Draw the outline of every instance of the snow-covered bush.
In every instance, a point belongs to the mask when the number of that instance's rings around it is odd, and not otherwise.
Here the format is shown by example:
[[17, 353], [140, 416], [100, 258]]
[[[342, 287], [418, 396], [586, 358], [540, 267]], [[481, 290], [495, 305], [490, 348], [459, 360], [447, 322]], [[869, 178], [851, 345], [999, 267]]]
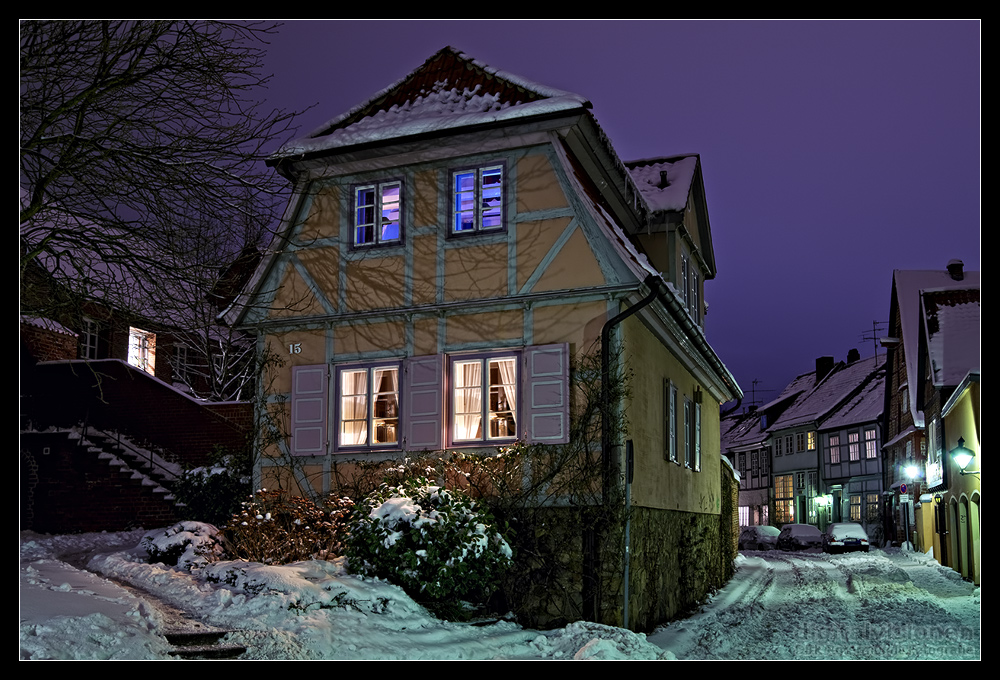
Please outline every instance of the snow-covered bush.
[[353, 506], [351, 499], [332, 496], [318, 502], [300, 497], [288, 497], [282, 492], [261, 489], [248, 501], [242, 502], [242, 510], [233, 515], [224, 528], [228, 550], [232, 556], [266, 564], [282, 564], [311, 559], [331, 559], [342, 555], [347, 528], [346, 521]]
[[188, 571], [222, 559], [225, 555], [219, 531], [214, 525], [193, 521], [185, 521], [176, 524], [161, 532], [150, 532], [141, 539], [141, 546], [149, 554], [151, 561], [178, 566]]
[[349, 569], [358, 573], [384, 578], [402, 587], [416, 597], [434, 601], [461, 600], [483, 603], [498, 586], [503, 573], [511, 564], [512, 552], [489, 512], [462, 493], [430, 485], [425, 478], [415, 478], [395, 487], [384, 485], [367, 497], [354, 511], [347, 553]]
[[211, 464], [207, 466], [186, 470], [173, 486], [173, 492], [179, 503], [185, 506], [185, 514], [189, 519], [208, 522], [221, 526], [235, 512], [239, 510], [241, 502], [251, 493], [252, 461], [247, 451], [232, 454], [219, 450], [211, 454]]

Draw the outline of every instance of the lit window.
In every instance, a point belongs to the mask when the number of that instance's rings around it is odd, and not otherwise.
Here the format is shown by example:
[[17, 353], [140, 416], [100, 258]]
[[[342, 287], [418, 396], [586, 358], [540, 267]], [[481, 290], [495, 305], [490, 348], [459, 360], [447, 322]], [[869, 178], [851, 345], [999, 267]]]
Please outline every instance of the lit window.
[[363, 446], [370, 447], [395, 445], [398, 441], [399, 411], [399, 367], [394, 365], [351, 368], [341, 368], [338, 372], [338, 384], [340, 388], [338, 442], [339, 447]]
[[452, 438], [454, 442], [470, 442], [511, 439], [517, 436], [517, 372], [518, 356], [503, 356], [468, 359], [457, 359], [452, 362], [452, 409], [453, 421]]
[[879, 495], [874, 493], [866, 494], [866, 521], [870, 524], [877, 523], [879, 518]]
[[503, 227], [503, 166], [497, 165], [454, 173], [452, 190], [453, 200], [453, 210], [452, 233], [457, 234], [472, 233], [499, 229]]
[[816, 431], [811, 431], [807, 433], [807, 448], [810, 452], [816, 450]]
[[828, 457], [831, 463], [836, 464], [840, 463], [840, 439], [839, 434], [835, 435], [829, 435], [828, 440], [829, 450]]
[[155, 375], [155, 334], [138, 328], [130, 327], [129, 332], [129, 340], [128, 363], [146, 372], [151, 375]]
[[860, 522], [862, 518], [862, 498], [860, 494], [856, 495], [850, 495], [850, 519], [855, 522]]
[[355, 188], [355, 199], [353, 243], [356, 246], [368, 246], [400, 242], [402, 229], [401, 210], [402, 183], [398, 180], [393, 182], [363, 186]]
[[859, 432], [848, 432], [848, 440], [849, 458], [851, 462], [860, 461], [860, 436]]
[[794, 522], [794, 506], [793, 479], [792, 475], [779, 475], [775, 477], [775, 521], [779, 524]]

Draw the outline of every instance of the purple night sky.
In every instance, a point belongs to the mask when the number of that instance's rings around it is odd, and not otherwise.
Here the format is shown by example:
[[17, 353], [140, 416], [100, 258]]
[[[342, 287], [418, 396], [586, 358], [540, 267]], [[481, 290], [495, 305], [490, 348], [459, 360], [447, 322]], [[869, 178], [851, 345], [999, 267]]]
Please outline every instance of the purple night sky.
[[981, 28], [979, 21], [287, 21], [269, 47], [269, 69], [274, 75], [267, 102], [275, 108], [300, 109], [316, 104], [302, 119], [300, 134], [305, 134], [408, 74], [447, 44], [495, 68], [587, 97], [622, 161], [696, 151], [701, 153], [718, 274], [706, 287], [708, 339], [750, 399], [751, 381], [760, 380], [758, 398], [771, 399], [793, 376], [813, 369], [816, 356], [830, 355], [842, 361], [851, 347], [872, 356], [872, 321], [887, 321], [892, 269], [943, 269], [950, 258], [962, 258], [967, 270], [980, 270]]

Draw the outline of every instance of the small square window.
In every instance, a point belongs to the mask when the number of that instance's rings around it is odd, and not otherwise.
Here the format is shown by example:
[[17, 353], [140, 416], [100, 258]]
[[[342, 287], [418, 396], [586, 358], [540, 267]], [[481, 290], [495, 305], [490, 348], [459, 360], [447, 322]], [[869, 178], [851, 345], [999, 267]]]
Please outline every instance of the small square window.
[[466, 170], [453, 173], [452, 192], [453, 197], [452, 210], [452, 234], [462, 234], [498, 230], [504, 227], [503, 205], [504, 201], [504, 169], [502, 165], [495, 165], [481, 168]]
[[402, 181], [393, 181], [384, 183], [355, 187], [354, 220], [352, 242], [355, 247], [363, 247], [400, 242], [402, 235]]

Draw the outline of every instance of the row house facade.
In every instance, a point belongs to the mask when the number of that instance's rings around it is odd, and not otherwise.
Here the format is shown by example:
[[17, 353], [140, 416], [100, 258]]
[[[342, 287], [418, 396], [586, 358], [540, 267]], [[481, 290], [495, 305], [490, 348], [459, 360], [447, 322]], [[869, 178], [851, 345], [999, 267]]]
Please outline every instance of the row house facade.
[[[961, 260], [952, 260], [944, 270], [894, 270], [892, 280], [888, 330], [881, 342], [887, 349], [887, 374], [883, 406], [883, 447], [885, 490], [886, 494], [884, 518], [886, 538], [896, 544], [907, 543], [924, 552], [933, 546], [941, 518], [935, 516], [933, 488], [941, 489], [945, 485], [944, 474], [949, 464], [945, 440], [939, 436], [940, 429], [933, 420], [929, 431], [924, 408], [927, 403], [937, 403], [922, 388], [933, 361], [925, 359], [922, 363], [921, 340], [927, 314], [922, 293], [967, 290], [977, 290], [975, 306], [978, 311], [979, 272], [965, 271]], [[979, 367], [978, 344], [971, 348], [969, 342], [961, 342], [961, 358], [956, 364]], [[931, 461], [928, 457], [929, 448], [935, 454]], [[928, 446], [932, 434], [934, 444]], [[957, 434], [952, 445], [957, 445]]]
[[797, 376], [775, 401], [761, 408], [770, 414], [766, 440], [771, 452], [771, 497], [774, 509], [772, 524], [798, 523], [811, 524], [823, 529], [832, 521], [850, 521], [876, 526], [880, 524], [881, 477], [878, 420], [881, 413], [883, 370], [877, 357], [861, 359], [857, 350], [851, 350], [846, 360], [835, 364], [832, 356], [817, 359], [815, 371]]
[[[917, 500], [921, 507], [931, 507], [929, 523], [917, 525], [923, 545], [932, 546], [935, 558], [942, 564], [952, 568], [968, 580], [979, 585], [981, 576], [980, 375], [980, 303], [978, 287], [970, 286], [962, 289], [922, 290], [920, 297], [921, 304], [918, 373], [918, 408], [923, 411], [926, 426], [927, 462], [925, 469], [926, 491]], [[963, 468], [955, 457], [964, 453], [970, 458]], [[922, 511], [918, 516], [923, 521], [928, 513]]]

